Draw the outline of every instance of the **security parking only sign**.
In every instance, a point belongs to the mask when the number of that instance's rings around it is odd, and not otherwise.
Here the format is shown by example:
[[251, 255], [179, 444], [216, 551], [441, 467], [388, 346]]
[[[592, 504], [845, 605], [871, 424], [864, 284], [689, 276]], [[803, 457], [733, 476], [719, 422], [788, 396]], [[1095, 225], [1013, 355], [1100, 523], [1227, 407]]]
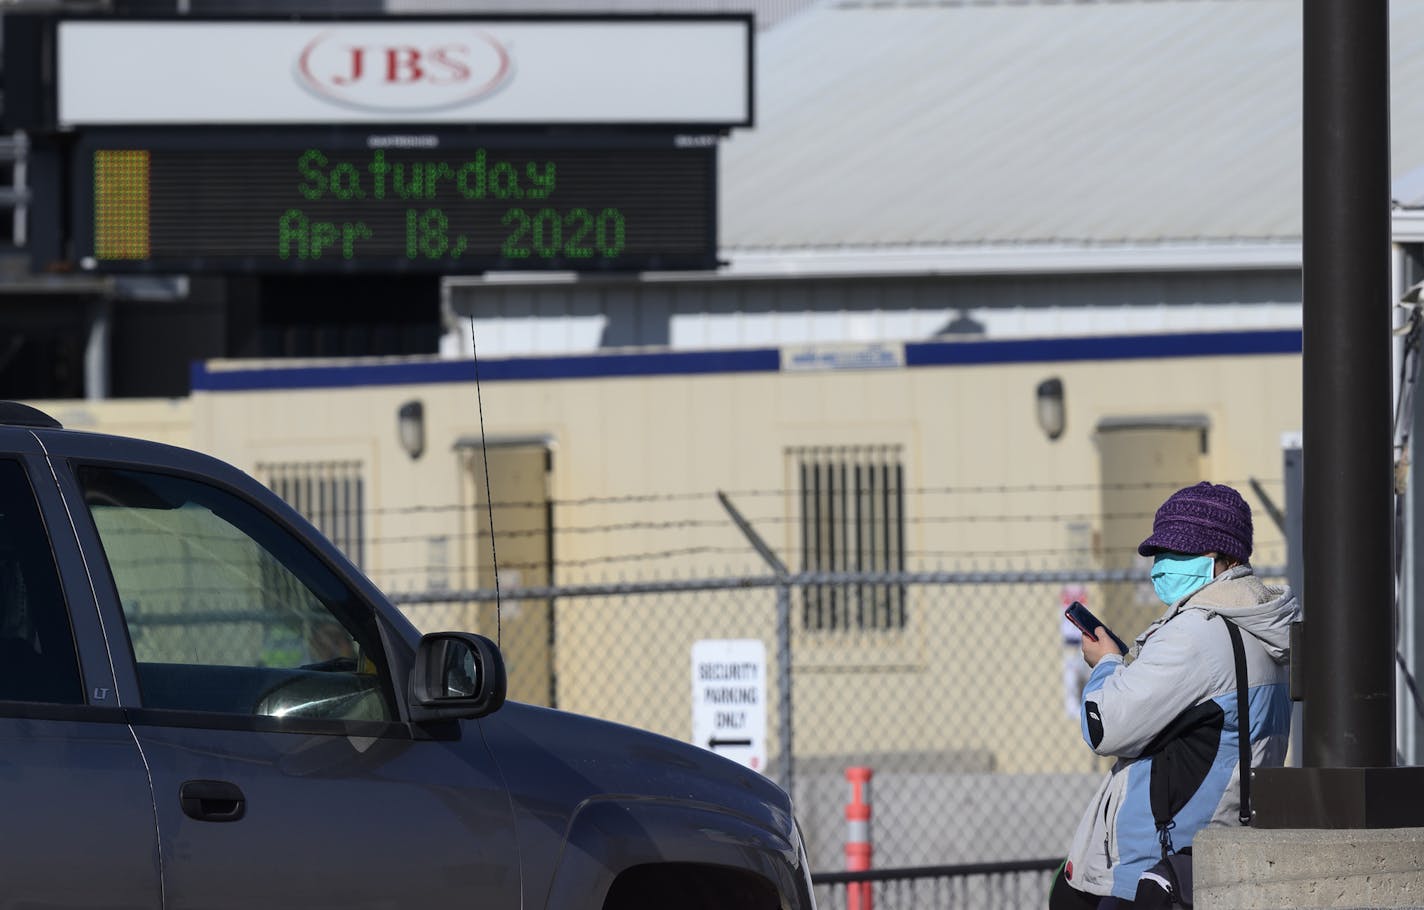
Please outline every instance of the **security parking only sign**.
[[756, 639], [700, 640], [693, 644], [691, 656], [692, 682], [692, 742], [757, 771], [764, 771], [766, 760], [766, 664], [764, 642]]

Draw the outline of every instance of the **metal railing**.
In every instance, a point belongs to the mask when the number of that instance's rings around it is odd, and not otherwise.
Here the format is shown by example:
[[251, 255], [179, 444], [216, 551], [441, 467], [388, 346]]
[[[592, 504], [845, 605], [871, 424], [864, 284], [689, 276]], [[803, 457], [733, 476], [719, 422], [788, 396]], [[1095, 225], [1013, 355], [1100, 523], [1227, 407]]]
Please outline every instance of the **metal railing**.
[[[818, 906], [824, 910], [841, 910], [855, 903], [865, 910], [876, 907], [886, 910], [904, 910], [917, 907], [975, 908], [979, 910], [1018, 910], [1046, 905], [1046, 899], [1061, 858], [1046, 858], [1007, 862], [869, 870], [862, 872], [821, 872], [812, 875]], [[864, 891], [859, 901], [850, 901], [850, 890], [858, 885], [868, 888], [868, 902]]]

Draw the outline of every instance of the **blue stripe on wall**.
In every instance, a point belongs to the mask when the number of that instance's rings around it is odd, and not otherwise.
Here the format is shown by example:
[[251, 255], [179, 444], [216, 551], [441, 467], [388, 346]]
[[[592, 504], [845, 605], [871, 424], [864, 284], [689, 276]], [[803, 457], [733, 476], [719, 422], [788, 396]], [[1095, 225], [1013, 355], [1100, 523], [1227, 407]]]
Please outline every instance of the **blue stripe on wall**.
[[[482, 381], [563, 379], [760, 372], [777, 372], [780, 368], [780, 351], [775, 349], [748, 349], [744, 350], [583, 355], [480, 360], [478, 378]], [[194, 363], [191, 372], [191, 388], [195, 391], [237, 391], [295, 389], [474, 381], [475, 372], [474, 360], [350, 364], [225, 370], [209, 370], [204, 363]]]
[[190, 372], [190, 386], [193, 391], [239, 391], [293, 389], [471, 381], [474, 376], [473, 361], [429, 362], [374, 364], [356, 364], [223, 370], [211, 370], [202, 362], [193, 363]]
[[1061, 361], [1107, 360], [1203, 356], [1276, 354], [1299, 354], [1302, 350], [1302, 332], [1298, 330], [1272, 330], [1268, 331], [1193, 333], [985, 341], [906, 343], [905, 350], [906, 366], [956, 365]]
[[[1197, 356], [1299, 354], [1302, 350], [1302, 333], [1298, 330], [1194, 333], [1037, 339], [910, 342], [904, 345], [906, 367], [1118, 360]], [[481, 381], [566, 379], [763, 372], [781, 370], [781, 350], [771, 348], [714, 351], [612, 353], [482, 360], [478, 368]], [[190, 379], [192, 391], [241, 391], [299, 389], [473, 381], [476, 369], [473, 360], [424, 360], [413, 362], [382, 362], [211, 370], [202, 361], [192, 365]]]

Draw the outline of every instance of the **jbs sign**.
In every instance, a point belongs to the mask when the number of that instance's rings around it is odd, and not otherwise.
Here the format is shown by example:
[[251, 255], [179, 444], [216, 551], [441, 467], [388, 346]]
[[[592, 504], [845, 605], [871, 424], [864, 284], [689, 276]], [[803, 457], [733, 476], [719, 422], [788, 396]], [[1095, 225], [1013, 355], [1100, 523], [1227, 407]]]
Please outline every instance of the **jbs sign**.
[[58, 117], [61, 125], [428, 123], [523, 125], [589, 124], [727, 127], [751, 125], [752, 19], [747, 15], [529, 19], [439, 19], [427, 17], [335, 22], [93, 19], [60, 21], [56, 33]]
[[473, 28], [453, 27], [436, 43], [418, 43], [426, 34], [404, 34], [415, 30], [394, 28], [382, 35], [382, 41], [370, 42], [370, 35], [351, 29], [324, 30], [303, 48], [294, 72], [304, 87], [333, 102], [371, 110], [401, 112], [459, 106], [474, 102], [504, 86], [512, 73], [510, 53], [496, 38]]

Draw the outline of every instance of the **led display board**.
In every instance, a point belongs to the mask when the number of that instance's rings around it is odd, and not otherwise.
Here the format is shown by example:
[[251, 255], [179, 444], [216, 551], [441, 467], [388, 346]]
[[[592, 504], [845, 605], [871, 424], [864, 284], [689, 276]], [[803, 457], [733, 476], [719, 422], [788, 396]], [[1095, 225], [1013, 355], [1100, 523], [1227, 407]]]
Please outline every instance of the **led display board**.
[[673, 270], [713, 268], [716, 264], [716, 140], [715, 136], [400, 134], [326, 131], [297, 134], [274, 132], [212, 133], [139, 130], [88, 132], [76, 145], [71, 166], [74, 254], [80, 269], [97, 272], [288, 272], [431, 271], [454, 274], [502, 270]]

